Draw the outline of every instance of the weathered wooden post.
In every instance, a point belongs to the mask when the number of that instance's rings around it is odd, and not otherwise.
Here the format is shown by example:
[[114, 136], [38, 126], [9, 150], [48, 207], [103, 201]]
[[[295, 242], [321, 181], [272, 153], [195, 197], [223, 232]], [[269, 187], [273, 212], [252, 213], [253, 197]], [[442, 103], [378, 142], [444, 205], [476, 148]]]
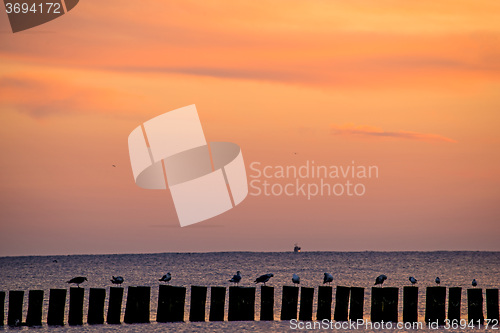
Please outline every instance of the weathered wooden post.
[[66, 301], [66, 297], [67, 289], [50, 289], [49, 298], [49, 305], [47, 319], [47, 324], [51, 325], [64, 326], [64, 314]]
[[381, 288], [377, 287], [372, 287], [372, 295], [371, 318], [371, 322], [379, 322], [383, 321], [386, 322], [390, 321], [393, 322], [398, 322], [398, 300], [399, 292], [398, 288], [392, 287]]
[[209, 319], [211, 321], [224, 321], [224, 313], [226, 289], [225, 287], [211, 287], [211, 295]]
[[499, 320], [499, 290], [497, 289], [486, 289], [486, 293], [487, 313], [487, 319], [494, 320]]
[[299, 320], [304, 321], [311, 321], [312, 319], [313, 308], [314, 288], [305, 287], [301, 287], [300, 295], [300, 301]]
[[136, 287], [129, 287], [128, 290], [127, 301], [126, 305], [124, 323], [149, 323], [150, 305], [150, 287], [142, 286]]
[[5, 297], [5, 293], [4, 291], [0, 291], [0, 326], [4, 326], [4, 311]]
[[255, 287], [240, 287], [231, 286], [229, 289], [229, 300], [228, 321], [251, 321], [255, 320]]
[[337, 286], [336, 291], [335, 301], [334, 318], [335, 321], [348, 321], [348, 310], [350, 291], [350, 287], [341, 286]]
[[461, 318], [461, 304], [462, 288], [460, 287], [450, 287], [449, 289], [448, 310], [448, 318], [450, 321], [455, 320], [459, 322]]
[[478, 288], [478, 289], [467, 289], [468, 309], [468, 320], [470, 321], [473, 320], [475, 325], [478, 320], [482, 324], [484, 320], [483, 309], [483, 298], [482, 289]]
[[274, 287], [270, 286], [261, 286], [261, 299], [260, 320], [263, 321], [270, 321], [274, 320]]
[[22, 316], [24, 296], [24, 291], [17, 290], [15, 291], [9, 291], [9, 301], [8, 314], [8, 318], [7, 322], [9, 326], [20, 326], [22, 322]]
[[281, 320], [286, 320], [297, 319], [297, 310], [298, 302], [299, 288], [294, 286], [283, 286], [282, 297]]
[[186, 289], [185, 287], [165, 285], [160, 285], [159, 288], [158, 302], [157, 317], [156, 322], [180, 322], [184, 321], [184, 309], [185, 305]]
[[111, 287], [109, 297], [107, 317], [107, 324], [121, 324], [121, 313], [123, 297], [123, 293], [124, 289], [121, 287]]
[[189, 321], [194, 322], [198, 322], [205, 321], [205, 311], [207, 292], [207, 287], [203, 286], [191, 286], [191, 293], [190, 312]]
[[426, 294], [425, 322], [436, 322], [437, 320], [438, 325], [443, 325], [446, 317], [445, 309], [446, 295], [446, 287], [437, 286], [433, 287], [427, 287]]
[[70, 301], [69, 308], [68, 325], [83, 325], [83, 312], [84, 292], [84, 288], [74, 287], [70, 287]]
[[103, 288], [90, 288], [89, 295], [89, 306], [87, 320], [87, 324], [104, 324], [104, 307], [106, 294], [106, 290]]
[[351, 287], [350, 296], [350, 306], [349, 319], [352, 321], [356, 321], [359, 319], [363, 319], [364, 307], [364, 288], [360, 287]]
[[412, 323], [414, 322], [418, 322], [418, 287], [410, 286], [404, 286], [403, 289], [403, 322], [408, 322]]
[[317, 316], [317, 320], [322, 320], [324, 319], [331, 320], [332, 297], [333, 294], [331, 286], [318, 286], [318, 295]]
[[44, 290], [30, 290], [29, 293], [28, 310], [27, 314], [26, 323], [29, 326], [42, 326], [42, 314], [43, 300]]

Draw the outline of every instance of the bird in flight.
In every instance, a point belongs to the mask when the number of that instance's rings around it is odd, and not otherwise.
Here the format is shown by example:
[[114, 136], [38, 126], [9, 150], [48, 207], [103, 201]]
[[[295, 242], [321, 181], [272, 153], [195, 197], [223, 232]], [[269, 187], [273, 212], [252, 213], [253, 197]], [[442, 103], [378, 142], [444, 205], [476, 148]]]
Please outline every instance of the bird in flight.
[[241, 272], [239, 271], [237, 271], [235, 275], [228, 281], [231, 282], [232, 282], [236, 284], [236, 285], [241, 281], [242, 277]]
[[253, 282], [256, 283], [262, 283], [264, 284], [270, 280], [270, 278], [274, 276], [272, 273], [268, 273], [260, 276]]
[[387, 276], [383, 274], [381, 275], [380, 275], [376, 278], [374, 286], [375, 285], [381, 285], [382, 287], [382, 283], [383, 284], [386, 279], [387, 281]]
[[172, 277], [170, 272], [166, 273], [168, 274], [163, 275], [161, 279], [159, 279], [159, 281], [164, 282], [168, 282], [170, 281]]
[[117, 166], [113, 164], [112, 167], [116, 167]]
[[79, 285], [84, 282], [87, 281], [88, 281], [86, 277], [84, 277], [78, 276], [80, 277], [75, 277], [65, 283], [77, 284], [78, 289], [79, 287]]

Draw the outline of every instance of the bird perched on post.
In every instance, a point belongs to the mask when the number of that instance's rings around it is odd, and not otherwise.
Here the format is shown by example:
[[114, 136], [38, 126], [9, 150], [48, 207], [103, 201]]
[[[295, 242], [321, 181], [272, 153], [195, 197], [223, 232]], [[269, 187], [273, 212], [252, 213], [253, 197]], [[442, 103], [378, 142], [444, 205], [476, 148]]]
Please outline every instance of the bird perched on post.
[[474, 278], [472, 281], [472, 286], [475, 287], [477, 286], [477, 282]]
[[328, 283], [330, 284], [333, 280], [333, 276], [330, 274], [325, 272], [324, 275], [323, 284]]
[[297, 274], [293, 274], [292, 278], [292, 282], [295, 284], [300, 284], [300, 278]]
[[383, 284], [386, 279], [387, 281], [387, 276], [382, 274], [383, 275], [380, 275], [376, 278], [374, 286], [375, 285], [381, 285], [382, 287], [382, 283]]
[[114, 277], [116, 276], [112, 276], [112, 279], [110, 280], [113, 284], [117, 284], [119, 285], [123, 283], [124, 282], [124, 278], [120, 276]]
[[77, 286], [78, 288], [80, 284], [86, 281], [88, 281], [86, 277], [84, 277], [78, 276], [80, 277], [75, 277], [65, 283], [72, 283], [77, 284]]
[[229, 280], [227, 281], [232, 282], [236, 284], [239, 284], [240, 280], [241, 282], [242, 276], [240, 271], [237, 271], [235, 275]]
[[438, 286], [440, 283], [441, 282], [439, 277], [436, 277], [435, 282]]
[[265, 283], [269, 281], [271, 277], [275, 276], [271, 273], [269, 273], [260, 276], [253, 282], [256, 283], [263, 283], [265, 287]]
[[161, 282], [168, 282], [170, 281], [172, 277], [170, 272], [168, 272], [168, 273], [162, 276], [163, 277], [158, 280]]
[[414, 285], [417, 283], [417, 279], [415, 279], [412, 275], [411, 277], [410, 275], [409, 280], [413, 286]]

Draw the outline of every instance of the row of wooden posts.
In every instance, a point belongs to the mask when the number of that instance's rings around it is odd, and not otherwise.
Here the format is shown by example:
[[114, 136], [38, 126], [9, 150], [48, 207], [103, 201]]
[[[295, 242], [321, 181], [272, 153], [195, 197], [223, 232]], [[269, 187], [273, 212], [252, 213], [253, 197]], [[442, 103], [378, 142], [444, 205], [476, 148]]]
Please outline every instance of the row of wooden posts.
[[[14, 326], [20, 325], [37, 326], [42, 325], [43, 290], [29, 290], [26, 322], [22, 322], [24, 291], [12, 291], [8, 293], [9, 300], [7, 324]], [[283, 285], [282, 296], [281, 320], [297, 319], [307, 321], [313, 320], [313, 303], [315, 288], [300, 287], [300, 308], [299, 304], [299, 287]], [[360, 287], [337, 286], [332, 320], [342, 321], [363, 319], [365, 289]], [[185, 320], [184, 316], [186, 293], [186, 287], [161, 285], [159, 289], [156, 322], [180, 322]], [[394, 287], [373, 287], [371, 298], [371, 322], [398, 322], [398, 309], [399, 289]], [[255, 321], [255, 302], [256, 288], [232, 286], [229, 290], [228, 321]], [[134, 287], [129, 286], [124, 317], [124, 323], [148, 323], [150, 319], [150, 310], [151, 288], [143, 286]], [[443, 324], [446, 317], [445, 305], [447, 287], [427, 287], [426, 296], [425, 321]], [[67, 289], [50, 289], [47, 325], [64, 325]], [[90, 288], [87, 324], [104, 324], [106, 290], [102, 288]], [[205, 311], [208, 286], [191, 286], [189, 321], [205, 321]], [[223, 321], [225, 317], [226, 287], [210, 287], [209, 321]], [[83, 325], [84, 288], [70, 288], [68, 325]], [[418, 287], [409, 286], [403, 288], [403, 322], [418, 322]], [[111, 324], [120, 324], [124, 289], [120, 287], [110, 287], [106, 323]], [[329, 286], [318, 286], [316, 320], [332, 319], [333, 288]], [[483, 289], [467, 289], [468, 320], [483, 321]], [[260, 321], [274, 320], [274, 286], [261, 286]], [[448, 293], [448, 320], [461, 319], [461, 305], [462, 287], [451, 287]], [[486, 289], [487, 319], [499, 320], [499, 289]], [[0, 326], [4, 324], [4, 306], [6, 293], [0, 290]]]

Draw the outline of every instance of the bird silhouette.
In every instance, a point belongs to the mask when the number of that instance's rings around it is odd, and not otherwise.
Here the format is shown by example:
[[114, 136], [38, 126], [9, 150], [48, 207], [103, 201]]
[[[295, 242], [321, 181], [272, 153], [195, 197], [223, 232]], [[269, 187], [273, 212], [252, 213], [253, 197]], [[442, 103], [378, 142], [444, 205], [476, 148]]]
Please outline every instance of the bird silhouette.
[[327, 283], [330, 284], [333, 280], [333, 276], [330, 274], [325, 272], [324, 275], [323, 284]]
[[475, 287], [477, 286], [477, 282], [474, 278], [472, 281], [472, 286]]
[[381, 285], [382, 287], [382, 283], [383, 284], [386, 279], [387, 281], [387, 276], [382, 274], [383, 275], [380, 275], [376, 278], [374, 286], [375, 285]]
[[86, 277], [84, 277], [78, 276], [80, 277], [75, 277], [65, 283], [76, 284], [78, 288], [80, 284], [86, 281], [88, 281]]
[[293, 283], [298, 285], [299, 283], [300, 285], [300, 278], [297, 274], [293, 274], [292, 279], [292, 281]]
[[417, 279], [415, 279], [412, 275], [411, 277], [410, 275], [409, 280], [413, 286], [414, 285], [417, 283]]
[[113, 284], [117, 284], [119, 285], [123, 283], [124, 282], [124, 278], [120, 276], [114, 277], [116, 276], [112, 276], [112, 279], [110, 280]]
[[435, 282], [438, 286], [440, 283], [441, 282], [439, 277], [436, 277]]
[[255, 284], [259, 283], [263, 283], [265, 287], [266, 281], [267, 283], [270, 279], [270, 278], [274, 276], [272, 273], [268, 273], [260, 276], [254, 281]]
[[227, 281], [237, 284], [241, 281], [242, 277], [241, 272], [239, 271], [237, 271], [235, 275], [229, 280]]
[[162, 276], [163, 277], [159, 279], [159, 281], [164, 282], [169, 282], [172, 278], [171, 274], [169, 271], [168, 273]]

